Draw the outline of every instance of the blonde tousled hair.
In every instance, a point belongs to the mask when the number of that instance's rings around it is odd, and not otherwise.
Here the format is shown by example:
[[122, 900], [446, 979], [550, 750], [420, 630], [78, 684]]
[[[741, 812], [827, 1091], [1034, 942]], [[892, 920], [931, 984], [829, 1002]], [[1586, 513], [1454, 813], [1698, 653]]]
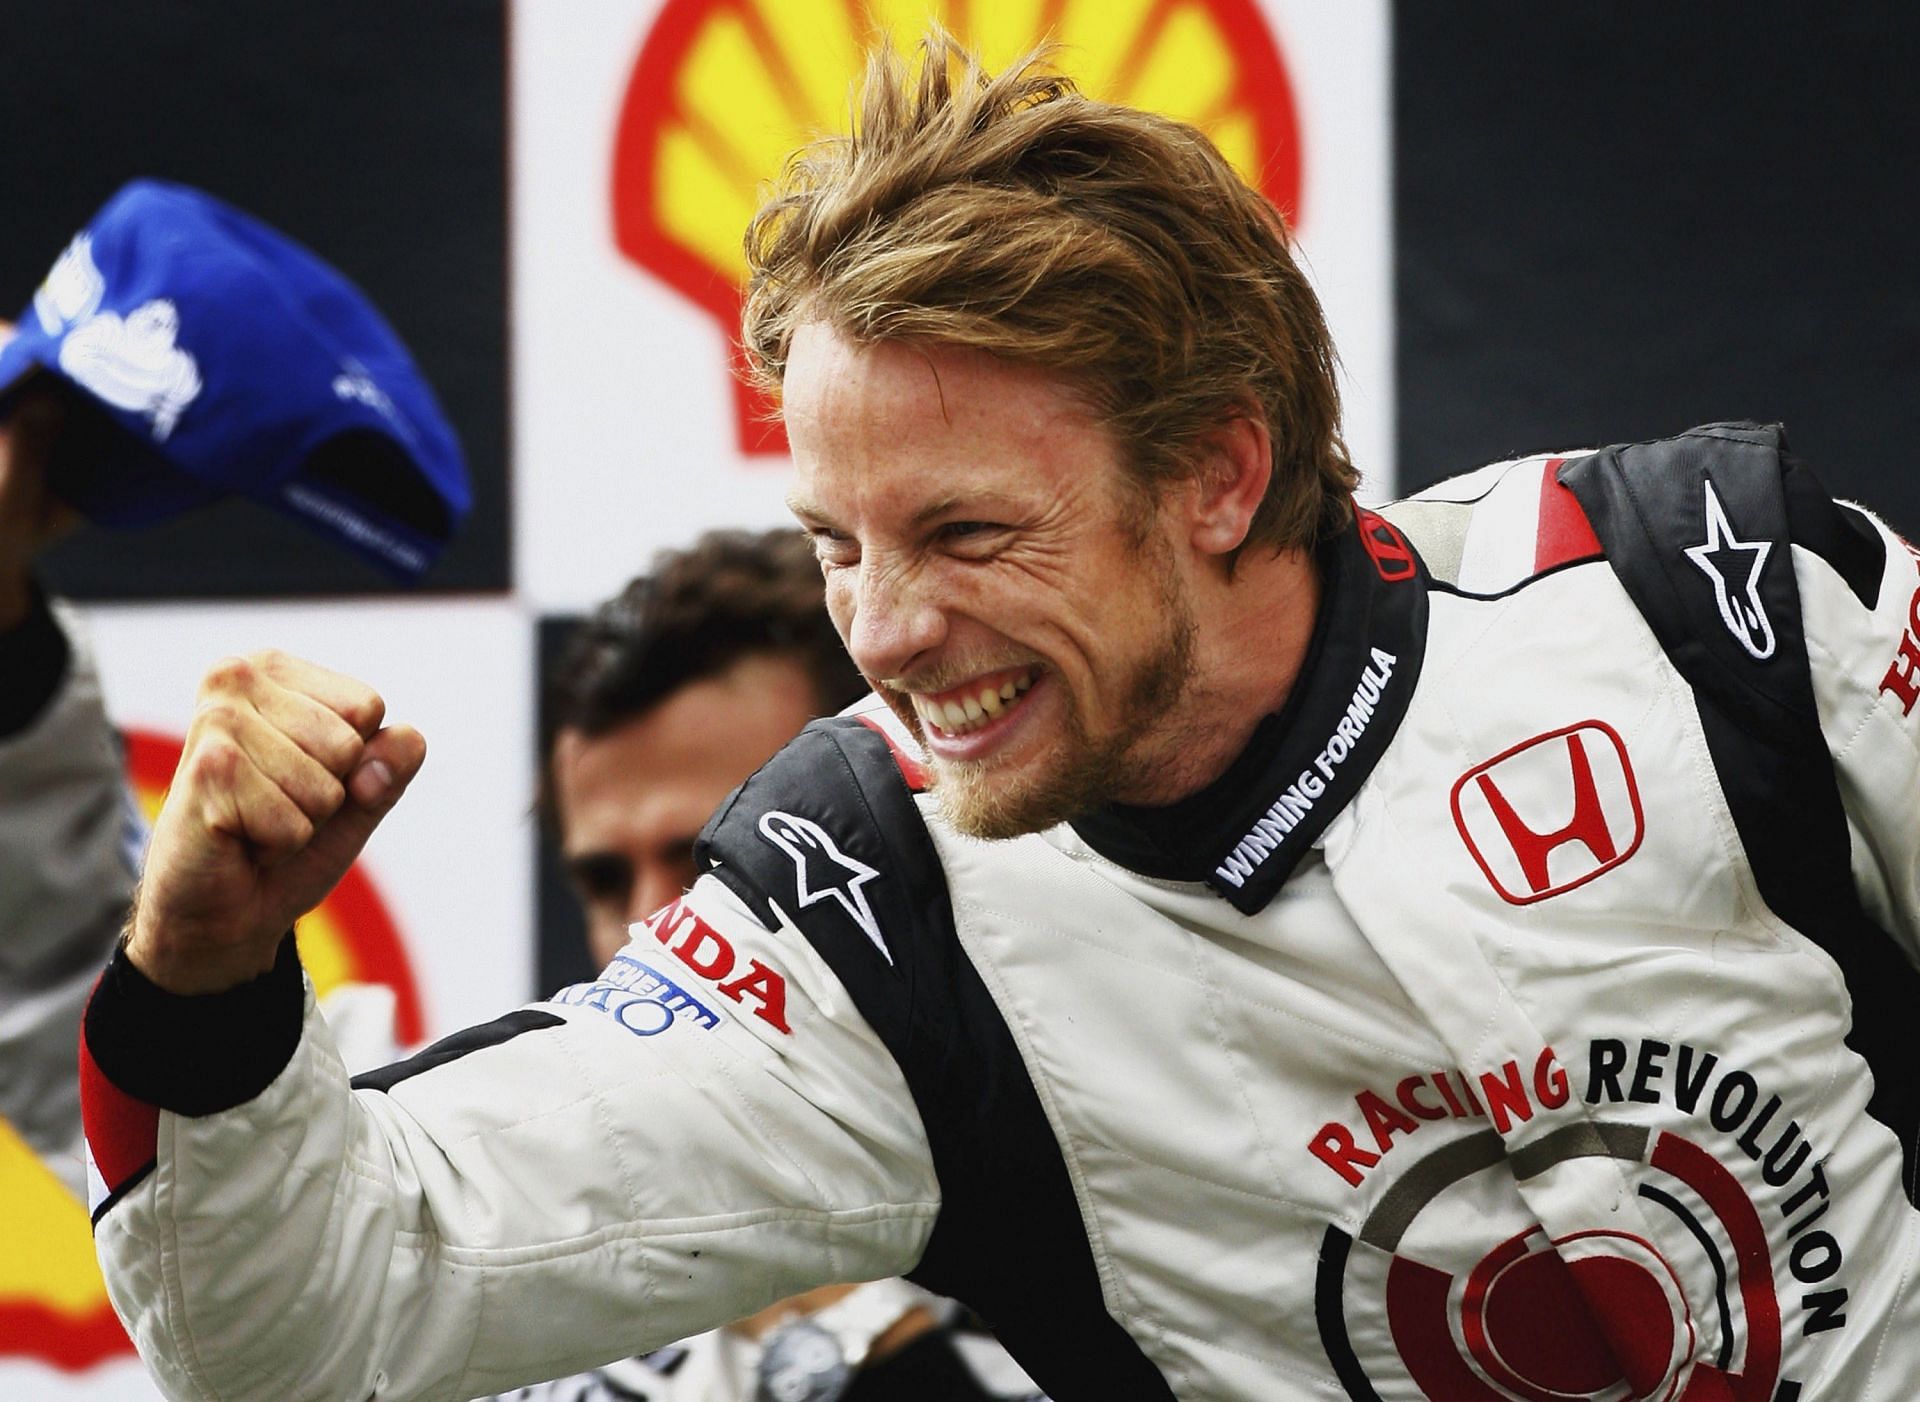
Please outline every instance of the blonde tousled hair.
[[1132, 467], [1147, 488], [1188, 474], [1208, 434], [1233, 416], [1259, 417], [1271, 434], [1274, 476], [1248, 540], [1277, 548], [1310, 546], [1347, 523], [1357, 477], [1340, 436], [1334, 351], [1318, 301], [1292, 257], [1283, 217], [1240, 178], [1201, 132], [1160, 115], [1085, 98], [1036, 51], [994, 76], [943, 30], [924, 39], [915, 66], [886, 46], [870, 56], [850, 135], [822, 140], [795, 153], [745, 237], [750, 273], [742, 336], [751, 373], [777, 392], [797, 325], [822, 320], [855, 342], [910, 341], [967, 346], [1057, 374], [1074, 386], [1130, 455]]

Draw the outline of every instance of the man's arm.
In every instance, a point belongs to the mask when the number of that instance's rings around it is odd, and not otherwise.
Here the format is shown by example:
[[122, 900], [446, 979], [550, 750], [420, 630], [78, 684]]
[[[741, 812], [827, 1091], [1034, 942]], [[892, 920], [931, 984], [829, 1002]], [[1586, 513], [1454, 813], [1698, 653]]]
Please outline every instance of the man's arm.
[[[938, 1191], [913, 1102], [893, 1061], [803, 938], [766, 929], [713, 880], [664, 916], [594, 984], [455, 1037], [350, 1087], [282, 932], [336, 861], [348, 860], [418, 766], [418, 741], [382, 743], [378, 700], [278, 657], [217, 670], [153, 841], [131, 945], [110, 969], [88, 1012], [85, 1054], [87, 1137], [100, 1177], [96, 1234], [112, 1295], [149, 1365], [173, 1396], [469, 1396], [579, 1369], [697, 1332], [817, 1283], [897, 1274], [917, 1261], [937, 1211]], [[272, 686], [321, 704], [357, 735], [320, 758], [287, 733], [312, 715]], [[393, 785], [373, 796], [355, 780], [369, 756], [388, 758]], [[335, 778], [338, 796], [254, 722]]]

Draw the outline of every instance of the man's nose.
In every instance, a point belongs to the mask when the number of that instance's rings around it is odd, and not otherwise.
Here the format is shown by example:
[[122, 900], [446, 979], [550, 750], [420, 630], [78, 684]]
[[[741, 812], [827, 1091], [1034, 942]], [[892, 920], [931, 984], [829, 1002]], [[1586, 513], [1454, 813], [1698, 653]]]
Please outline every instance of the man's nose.
[[916, 572], [861, 564], [853, 590], [854, 615], [844, 634], [850, 654], [863, 673], [874, 678], [896, 678], [910, 674], [917, 660], [936, 650], [945, 638], [946, 617], [930, 583]]

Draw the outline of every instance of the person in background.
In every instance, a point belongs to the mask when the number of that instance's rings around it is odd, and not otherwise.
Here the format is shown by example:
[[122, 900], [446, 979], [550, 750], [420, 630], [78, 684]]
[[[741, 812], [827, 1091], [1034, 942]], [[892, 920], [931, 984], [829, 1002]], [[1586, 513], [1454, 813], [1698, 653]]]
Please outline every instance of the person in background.
[[[47, 386], [24, 393], [0, 428], [0, 1011], [0, 1115], [76, 1196], [85, 1197], [76, 1036], [86, 996], [130, 909], [141, 839], [91, 659], [72, 639], [76, 620], [38, 587], [32, 569], [41, 551], [78, 522], [78, 514], [48, 491], [46, 465], [66, 416], [64, 402]], [[0, 342], [11, 337], [11, 326], [0, 322]]]
[[[819, 566], [807, 538], [788, 527], [759, 533], [723, 529], [656, 556], [651, 569], [593, 611], [569, 637], [543, 684], [541, 809], [586, 914], [588, 940], [596, 969], [611, 963], [629, 943], [629, 928], [682, 895], [696, 881], [695, 839], [727, 795], [772, 757], [811, 719], [840, 711], [867, 691], [827, 615]], [[896, 1277], [860, 1285], [826, 1285], [654, 1354], [511, 1395], [514, 1399], [583, 1402], [635, 1393], [651, 1402], [973, 1402], [1040, 1395], [990, 1335], [969, 1326], [957, 1306]]]
[[651, 569], [598, 607], [569, 638], [543, 686], [541, 807], [588, 918], [588, 939], [596, 967], [604, 966], [627, 941], [628, 927], [682, 894], [698, 877], [693, 842], [724, 797], [815, 717], [835, 714], [867, 691], [826, 613], [819, 566], [804, 535], [787, 527], [763, 533], [711, 531], [686, 549], [660, 553]]
[[208, 194], [179, 184], [143, 179], [117, 190], [53, 262], [17, 323], [0, 321], [0, 932], [0, 1113], [67, 1185], [84, 1195], [75, 1035], [86, 992], [128, 912], [145, 826], [131, 799], [76, 613], [52, 603], [34, 578], [40, 554], [83, 521], [114, 530], [144, 527], [236, 494], [284, 513], [408, 583], [428, 569], [469, 509], [470, 493], [461, 445], [409, 351], [357, 286], [293, 239]]

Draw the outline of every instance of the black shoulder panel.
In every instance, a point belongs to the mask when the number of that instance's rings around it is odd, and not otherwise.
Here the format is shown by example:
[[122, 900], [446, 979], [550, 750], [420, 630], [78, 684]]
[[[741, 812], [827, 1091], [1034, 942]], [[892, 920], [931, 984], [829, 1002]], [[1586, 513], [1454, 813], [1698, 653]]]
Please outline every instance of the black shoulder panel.
[[942, 1210], [924, 1257], [910, 1278], [977, 1309], [1031, 1376], [1055, 1399], [1173, 1399], [1165, 1380], [1105, 1308], [1098, 1273], [1061, 1152], [1010, 1032], [956, 933], [944, 870], [910, 791], [883, 737], [855, 719], [816, 720], [728, 800], [701, 835], [697, 857], [769, 926], [777, 926], [776, 905], [829, 965], [900, 1066], [920, 1113], [942, 1188]]
[[1787, 743], [1802, 730], [1814, 707], [1788, 541], [1779, 429], [1715, 424], [1659, 443], [1613, 448], [1563, 465], [1559, 476], [1581, 502], [1619, 578], [1675, 663], [1696, 688], [1714, 693], [1747, 726]]
[[1836, 570], [1865, 609], [1875, 608], [1885, 569], [1886, 542], [1859, 510], [1833, 500], [1811, 470], [1792, 455], [1783, 451], [1781, 456], [1789, 528], [1795, 542], [1816, 552]]
[[1920, 1082], [1909, 1074], [1912, 1008], [1920, 1005], [1920, 975], [1864, 911], [1852, 882], [1847, 821], [1817, 712], [1790, 547], [1793, 542], [1821, 553], [1865, 604], [1876, 594], [1884, 560], [1880, 538], [1855, 512], [1833, 503], [1809, 472], [1788, 455], [1779, 427], [1718, 423], [1657, 443], [1612, 448], [1566, 463], [1558, 472], [1588, 516], [1615, 573], [1693, 692], [1713, 762], [1763, 899], [1783, 920], [1822, 946], [1841, 967], [1855, 1013], [1847, 1041], [1875, 1071], [1869, 1112], [1896, 1132], [1902, 1144], [1908, 1197], [1916, 1199], [1916, 1135], [1920, 1133]]
[[832, 718], [813, 722], [779, 754], [730, 796], [700, 835], [695, 861], [721, 879], [771, 929], [777, 928], [776, 905], [797, 925], [847, 986], [870, 1023], [904, 1065], [914, 1054], [911, 1018], [924, 933], [951, 927], [944, 875], [920, 815], [883, 740], [859, 722]]

